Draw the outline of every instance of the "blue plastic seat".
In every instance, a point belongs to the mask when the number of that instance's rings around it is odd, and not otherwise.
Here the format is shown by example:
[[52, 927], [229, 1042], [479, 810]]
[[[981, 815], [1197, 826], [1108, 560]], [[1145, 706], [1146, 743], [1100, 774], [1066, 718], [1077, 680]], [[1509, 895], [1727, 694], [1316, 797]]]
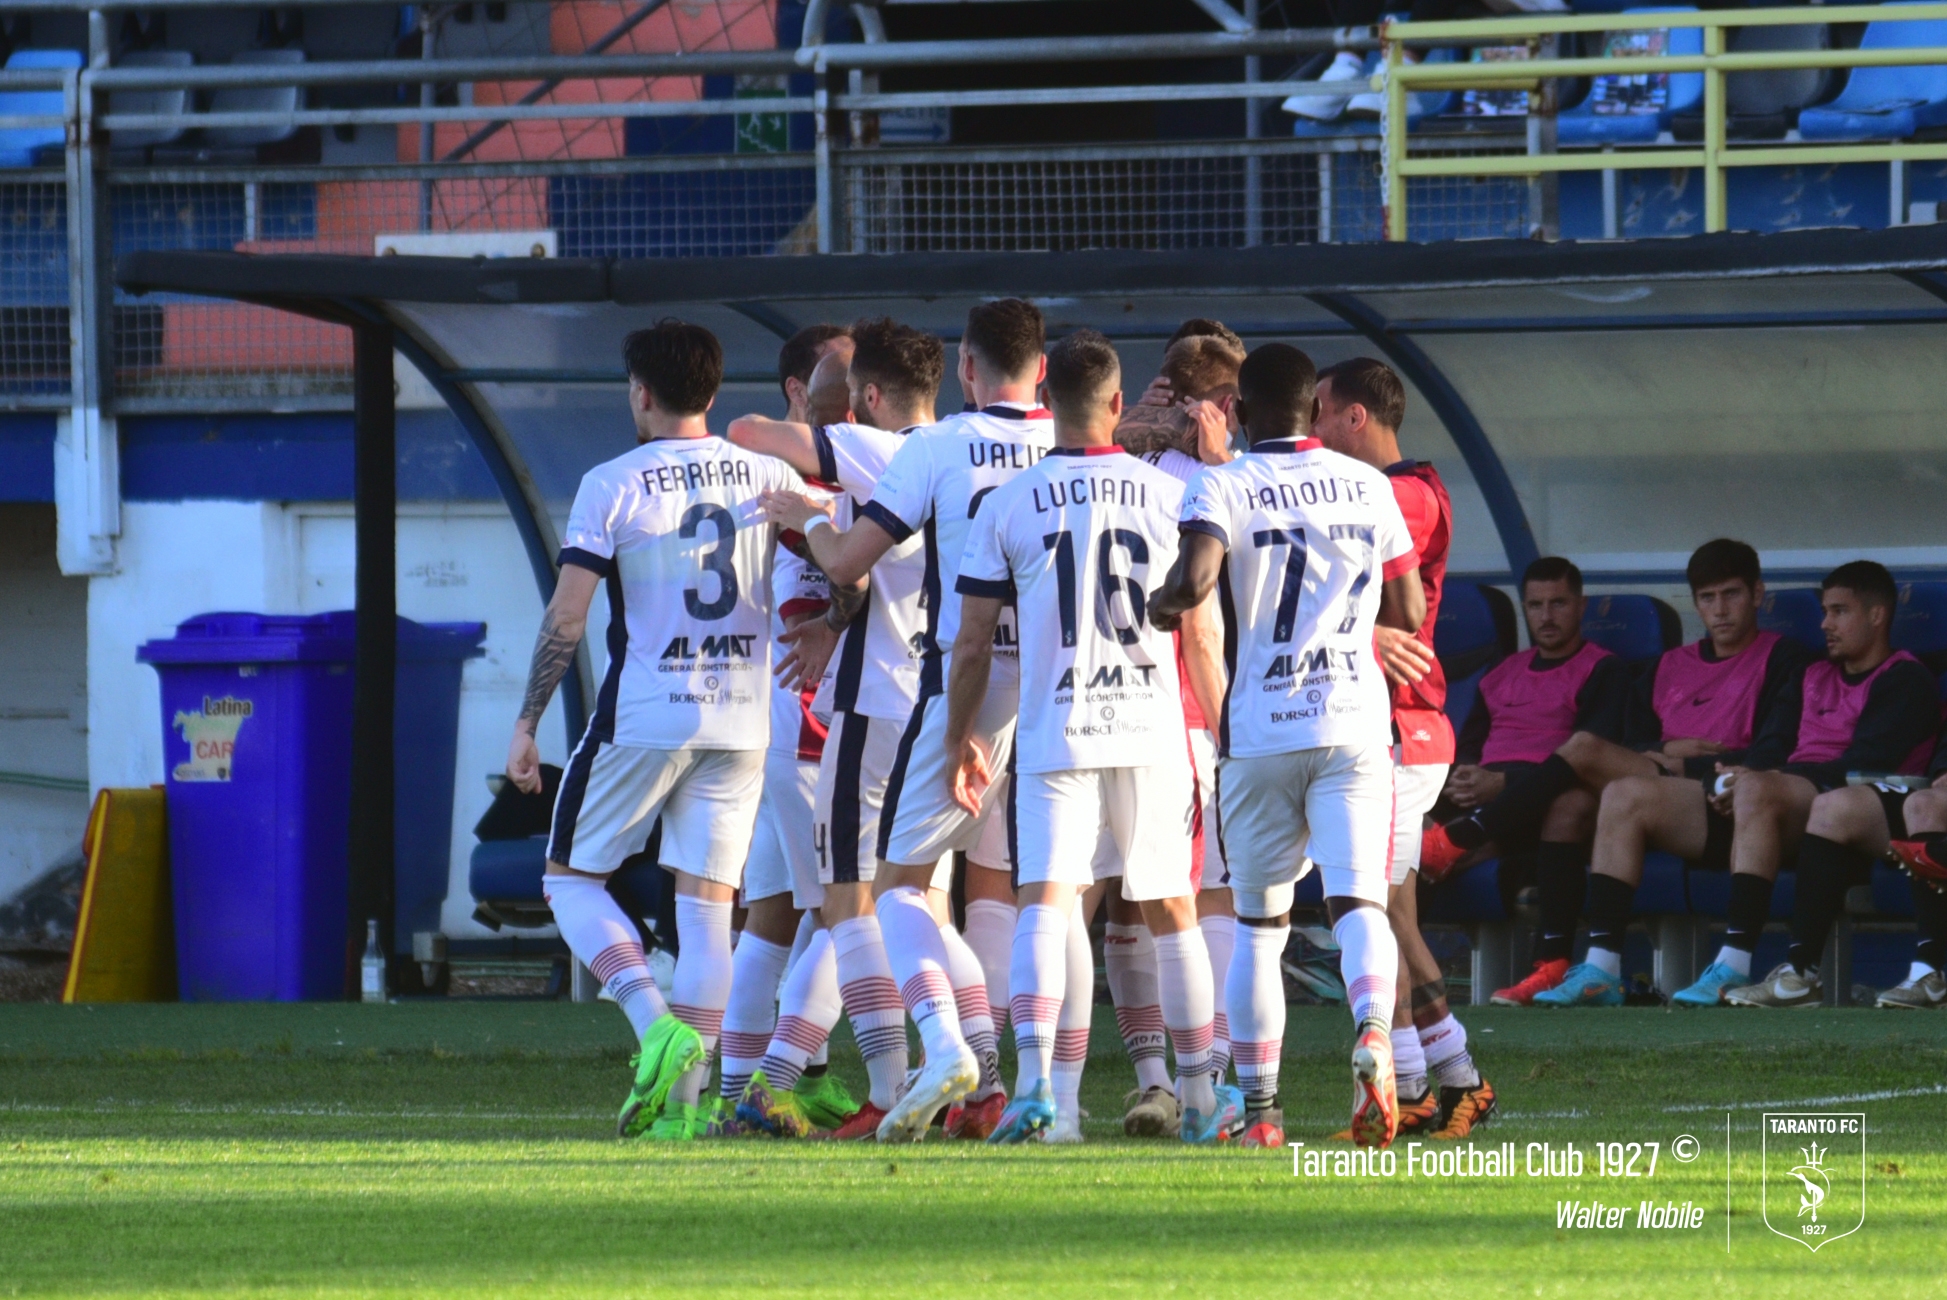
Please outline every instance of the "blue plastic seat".
[[1645, 854], [1642, 877], [1634, 899], [1634, 912], [1638, 915], [1673, 915], [1688, 912], [1689, 906], [1685, 864], [1682, 860], [1666, 852], [1652, 851]]
[[[1702, 102], [1703, 73], [1667, 74], [1667, 88], [1663, 105], [1643, 111], [1600, 113], [1595, 110], [1621, 84], [1634, 78], [1596, 77], [1588, 95], [1580, 103], [1558, 115], [1558, 140], [1561, 145], [1651, 144], [1668, 128], [1672, 114], [1691, 110]], [[1703, 50], [1702, 28], [1672, 28], [1667, 31], [1666, 52], [1671, 55], [1699, 55]], [[1695, 6], [1623, 8], [1624, 14], [1695, 12]]]
[[[1841, 94], [1831, 104], [1802, 110], [1797, 129], [1806, 140], [1898, 140], [1910, 138], [1922, 130], [1947, 124], [1947, 65], [1855, 68]], [[1861, 50], [1947, 47], [1947, 21], [1941, 20], [1877, 21], [1867, 24], [1860, 46]], [[1922, 0], [1895, 0], [1884, 7], [1899, 8]]]
[[1885, 915], [1912, 918], [1915, 913], [1909, 878], [1901, 869], [1879, 861], [1873, 867], [1870, 885], [1874, 911]]
[[1776, 632], [1803, 645], [1821, 655], [1825, 653], [1825, 642], [1822, 630], [1823, 612], [1820, 592], [1815, 587], [1768, 590], [1757, 620], [1761, 630]]
[[1435, 628], [1435, 648], [1447, 678], [1446, 713], [1456, 728], [1463, 725], [1476, 697], [1480, 680], [1486, 672], [1517, 648], [1515, 615], [1511, 598], [1495, 587], [1456, 581], [1443, 590]]
[[469, 893], [479, 902], [514, 902], [539, 904], [543, 901], [542, 880], [545, 869], [547, 842], [545, 836], [525, 839], [485, 841], [474, 846], [469, 863]]
[[1423, 923], [1458, 925], [1501, 922], [1510, 920], [1502, 896], [1499, 879], [1500, 859], [1489, 859], [1450, 876], [1435, 886], [1423, 888], [1420, 898], [1420, 917]]
[[1947, 581], [1917, 581], [1902, 585], [1892, 630], [1892, 642], [1895, 648], [1903, 649], [1923, 658], [1947, 653]]
[[1631, 663], [1647, 662], [1679, 644], [1682, 636], [1681, 621], [1674, 608], [1656, 598], [1638, 593], [1590, 597], [1582, 626], [1583, 636]]
[[[0, 128], [0, 167], [28, 167], [47, 160], [48, 152], [58, 153], [65, 141], [65, 127], [55, 125], [46, 127], [20, 128]], [[64, 115], [64, 92], [56, 90], [0, 91], [0, 116]], [[7, 59], [5, 66], [9, 71], [80, 68], [84, 62], [79, 51], [64, 49], [17, 49]]]

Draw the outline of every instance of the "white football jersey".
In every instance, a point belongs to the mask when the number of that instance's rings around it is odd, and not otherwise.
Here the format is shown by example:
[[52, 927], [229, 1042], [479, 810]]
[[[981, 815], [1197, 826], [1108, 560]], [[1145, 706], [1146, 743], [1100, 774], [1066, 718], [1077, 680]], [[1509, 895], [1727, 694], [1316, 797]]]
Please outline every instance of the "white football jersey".
[[1230, 678], [1220, 736], [1227, 754], [1254, 757], [1338, 745], [1388, 745], [1391, 737], [1388, 689], [1372, 648], [1381, 581], [1418, 566], [1417, 553], [1384, 473], [1308, 439], [1261, 443], [1227, 465], [1206, 467], [1187, 485], [1181, 527], [1213, 535], [1229, 549], [1220, 584]]
[[1183, 486], [1177, 479], [1116, 447], [1050, 450], [1045, 458], [988, 496], [973, 524], [955, 588], [960, 594], [1014, 599], [1020, 635], [1020, 706], [1015, 741], [1015, 770], [1024, 773], [1148, 766], [1171, 754], [1187, 763], [1173, 636], [1147, 621], [1147, 595], [1176, 561]]
[[[811, 706], [818, 687], [806, 689], [780, 687], [773, 676], [771, 688], [770, 750], [790, 754], [802, 761], [816, 761], [821, 754], [826, 727], [813, 716]], [[822, 571], [782, 546], [775, 554], [772, 585], [776, 605], [772, 615], [773, 643], [786, 631], [786, 619], [806, 610], [821, 609], [829, 603], [830, 585]]]
[[[865, 716], [904, 722], [910, 715], [917, 696], [925, 619], [923, 592], [926, 569], [923, 538], [915, 534], [896, 545], [872, 567], [867, 604], [849, 624], [833, 660], [836, 674], [832, 707]], [[894, 432], [854, 423], [839, 423], [813, 431], [821, 478], [842, 488], [856, 504], [870, 499], [887, 464], [916, 429]]]
[[1174, 448], [1166, 448], [1144, 454], [1141, 459], [1171, 475], [1186, 485], [1204, 465], [1202, 461]]
[[[920, 533], [924, 538], [923, 596], [926, 621], [922, 650], [920, 691], [924, 696], [942, 692], [945, 680], [944, 660], [958, 631], [959, 601], [953, 594], [970, 526], [986, 495], [1034, 464], [1053, 446], [1053, 420], [1047, 411], [999, 405], [947, 417], [906, 440], [884, 470], [871, 498], [859, 510], [900, 542]], [[1017, 671], [1017, 633], [1011, 609], [1004, 612], [995, 640], [995, 675], [1011, 681]]]
[[609, 665], [591, 717], [591, 734], [619, 745], [656, 749], [762, 750], [768, 745], [771, 695], [772, 567], [777, 528], [759, 518], [758, 498], [768, 490], [806, 491], [806, 485], [788, 466], [715, 437], [654, 440], [589, 471], [581, 481], [564, 536], [563, 560], [605, 576], [612, 617], [608, 633]]

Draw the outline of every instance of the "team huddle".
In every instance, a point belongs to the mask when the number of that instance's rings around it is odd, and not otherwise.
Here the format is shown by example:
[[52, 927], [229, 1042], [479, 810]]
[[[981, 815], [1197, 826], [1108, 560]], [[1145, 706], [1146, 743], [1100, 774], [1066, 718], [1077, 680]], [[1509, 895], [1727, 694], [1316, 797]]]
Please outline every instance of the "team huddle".
[[[1431, 638], [1452, 526], [1439, 475], [1398, 455], [1403, 386], [1386, 366], [1362, 359], [1319, 371], [1293, 346], [1244, 347], [1215, 321], [1187, 322], [1141, 403], [1124, 409], [1121, 363], [1109, 339], [1084, 329], [1048, 347], [1037, 308], [1006, 298], [971, 309], [956, 359], [967, 410], [936, 418], [946, 350], [934, 335], [884, 319], [804, 332], [785, 346], [786, 419], [742, 416], [718, 439], [704, 424], [723, 372], [719, 342], [700, 326], [665, 320], [624, 342], [638, 447], [586, 474], [573, 507], [507, 770], [523, 789], [541, 789], [534, 730], [581, 637], [596, 586], [608, 592], [608, 667], [587, 729], [560, 779], [544, 888], [564, 940], [628, 1017], [641, 1045], [619, 1133], [675, 1141], [739, 1132], [916, 1142], [940, 1120], [947, 1138], [1076, 1142], [1095, 981], [1088, 922], [1104, 906], [1108, 982], [1136, 1076], [1124, 1131], [1197, 1143], [1285, 1144], [1278, 1080], [1287, 1001], [1281, 969], [1298, 882], [1317, 871], [1355, 1029], [1348, 1141], [1383, 1148], [1404, 1131], [1460, 1139], [1494, 1111], [1412, 912], [1423, 820], [1444, 788], [1455, 745]], [[651, 977], [637, 929], [603, 884], [660, 824], [657, 859], [674, 878], [679, 951], [667, 1002]], [[871, 1084], [860, 1103], [826, 1069], [826, 1042], [841, 1014], [848, 1018]], [[1011, 1024], [1018, 1065], [1011, 1089], [1000, 1076], [999, 1034]], [[923, 1047], [916, 1069], [908, 1060], [908, 1017]]]

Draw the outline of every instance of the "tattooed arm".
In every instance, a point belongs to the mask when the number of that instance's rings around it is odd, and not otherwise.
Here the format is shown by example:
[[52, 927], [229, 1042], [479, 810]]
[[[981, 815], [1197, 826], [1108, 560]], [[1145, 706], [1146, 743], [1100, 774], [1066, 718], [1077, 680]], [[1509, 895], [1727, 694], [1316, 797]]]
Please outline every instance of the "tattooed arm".
[[570, 670], [584, 630], [589, 607], [600, 577], [591, 570], [571, 563], [561, 565], [556, 590], [546, 609], [534, 649], [527, 688], [510, 747], [506, 774], [525, 793], [539, 793], [542, 788], [539, 751], [535, 738], [536, 729], [561, 678]]
[[1184, 450], [1186, 441], [1190, 443], [1189, 453], [1195, 455], [1194, 436], [1190, 420], [1182, 408], [1139, 405], [1125, 407], [1114, 434], [1115, 442], [1133, 455], [1144, 455], [1170, 448]]

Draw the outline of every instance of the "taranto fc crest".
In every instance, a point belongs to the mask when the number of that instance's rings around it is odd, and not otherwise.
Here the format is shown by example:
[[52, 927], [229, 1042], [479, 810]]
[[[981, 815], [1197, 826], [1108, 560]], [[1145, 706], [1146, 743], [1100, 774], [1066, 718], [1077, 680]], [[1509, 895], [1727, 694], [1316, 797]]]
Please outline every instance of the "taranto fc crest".
[[1865, 1173], [1864, 1115], [1855, 1113], [1766, 1113], [1763, 1117], [1763, 1211], [1765, 1224], [1775, 1233], [1803, 1243], [1812, 1251], [1863, 1226]]

